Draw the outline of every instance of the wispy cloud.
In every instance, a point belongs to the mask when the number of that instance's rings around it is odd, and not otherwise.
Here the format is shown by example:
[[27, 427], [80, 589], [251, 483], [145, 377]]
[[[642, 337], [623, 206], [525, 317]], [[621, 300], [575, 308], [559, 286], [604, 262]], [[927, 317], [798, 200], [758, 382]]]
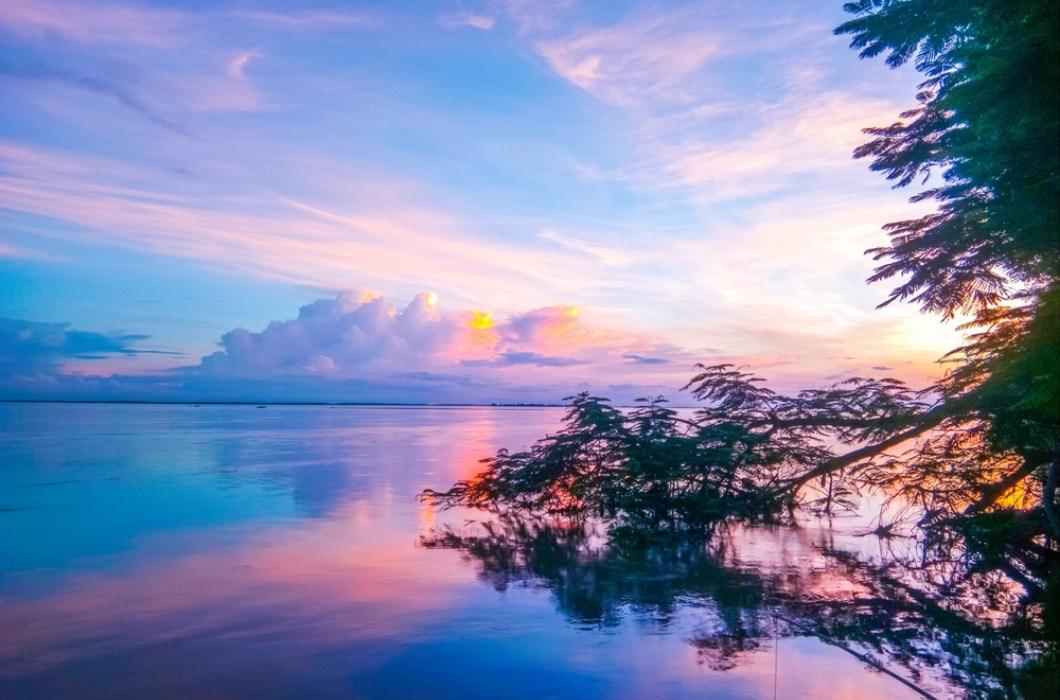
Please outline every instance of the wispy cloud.
[[652, 357], [636, 354], [627, 354], [622, 356], [623, 358], [635, 364], [646, 365], [655, 365], [670, 364], [672, 360], [662, 357]]
[[577, 365], [586, 364], [586, 361], [568, 357], [550, 356], [528, 351], [507, 351], [492, 359], [484, 360], [462, 360], [461, 364], [471, 367], [489, 367], [527, 365], [542, 367], [568, 367]]
[[645, 187], [683, 188], [703, 200], [715, 201], [773, 193], [791, 185], [808, 175], [819, 181], [845, 174], [861, 175], [861, 168], [848, 157], [854, 147], [863, 141], [862, 128], [867, 124], [880, 123], [898, 107], [894, 104], [837, 92], [818, 92], [810, 100], [797, 92], [771, 106], [745, 106], [742, 116], [748, 122], [725, 140], [710, 139], [708, 130], [704, 135], [688, 131], [666, 118], [647, 120], [643, 123], [639, 162], [629, 168], [613, 172], [612, 176]]
[[554, 70], [564, 79], [607, 102], [624, 106], [634, 106], [658, 100], [690, 99], [693, 94], [690, 90], [689, 77], [704, 66], [708, 59], [720, 52], [720, 40], [717, 34], [704, 32], [702, 28], [685, 22], [681, 14], [640, 17], [612, 27], [586, 30], [565, 37], [538, 41], [536, 47]]
[[259, 52], [255, 51], [244, 51], [235, 55], [227, 64], [227, 72], [230, 77], [239, 80], [243, 80], [248, 66], [252, 61], [260, 56]]
[[[509, 0], [454, 3], [452, 13], [289, 11], [277, 5], [167, 5], [61, 0], [13, 0], [0, 6], [0, 33], [13, 52], [4, 59], [4, 92], [14, 95], [11, 137], [0, 145], [0, 216], [18, 225], [20, 245], [38, 235], [76, 250], [139, 251], [225, 277], [250, 276], [327, 293], [356, 285], [408, 300], [424, 288], [461, 309], [460, 335], [477, 323], [474, 344], [441, 350], [412, 382], [473, 382], [490, 373], [586, 376], [597, 367], [671, 376], [706, 355], [772, 368], [788, 379], [891, 366], [905, 376], [923, 376], [956, 335], [907, 309], [873, 310], [879, 297], [861, 286], [872, 264], [860, 252], [880, 241], [879, 223], [908, 215], [907, 205], [848, 155], [863, 127], [886, 120], [899, 108], [894, 96], [835, 60], [826, 11], [794, 2], [611, 4]], [[464, 42], [438, 26], [491, 31]], [[355, 382], [367, 366], [350, 362], [342, 381]], [[305, 355], [301, 367], [324, 371], [328, 363]], [[597, 321], [585, 325], [573, 307]]]
[[522, 34], [531, 35], [551, 30], [558, 26], [565, 26], [570, 19], [571, 12], [578, 4], [577, 0], [501, 0], [500, 4]]
[[360, 194], [355, 188], [346, 195], [352, 209], [340, 212], [288, 198], [257, 192], [242, 193], [238, 198], [184, 196], [160, 186], [159, 174], [125, 164], [0, 143], [0, 206], [64, 220], [94, 230], [88, 240], [192, 259], [246, 273], [333, 289], [348, 287], [351, 275], [374, 288], [392, 288], [397, 281], [422, 288], [442, 283], [446, 292], [467, 300], [490, 299], [492, 290], [504, 288], [509, 306], [542, 304], [557, 297], [580, 298], [588, 288], [609, 284], [605, 271], [586, 268], [584, 253], [535, 251], [470, 235], [452, 215], [415, 205], [416, 194], [376, 176], [373, 186]]
[[[451, 301], [475, 306], [494, 300], [496, 313], [544, 305], [562, 297], [582, 303], [590, 297], [623, 327], [632, 322], [621, 306], [606, 306], [614, 265], [626, 263], [621, 292], [638, 294], [654, 315], [669, 319], [653, 327], [686, 344], [704, 336], [739, 362], [772, 363], [778, 345], [788, 348], [794, 371], [804, 377], [842, 355], [841, 345], [858, 348], [855, 369], [884, 364], [892, 367], [901, 356], [915, 356], [920, 377], [934, 370], [931, 361], [955, 343], [954, 330], [943, 327], [924, 334], [923, 319], [907, 308], [878, 313], [870, 291], [857, 291], [872, 265], [860, 253], [878, 237], [877, 223], [907, 211], [898, 199], [869, 206], [852, 196], [799, 209], [789, 200], [747, 208], [746, 219], [715, 226], [711, 236], [698, 239], [662, 238], [633, 249], [616, 250], [563, 237], [558, 250], [539, 250], [472, 236], [457, 217], [415, 204], [416, 192], [375, 177], [371, 191], [346, 193], [350, 210], [341, 212], [266, 193], [213, 196], [161, 187], [160, 174], [122, 164], [0, 144], [0, 206], [63, 220], [88, 229], [60, 229], [47, 234], [191, 259], [201, 265], [328, 289], [348, 288], [352, 280], [365, 287], [408, 293], [432, 288]], [[553, 311], [524, 314], [503, 327], [503, 351], [529, 351], [566, 358], [571, 345], [600, 343], [601, 329], [580, 325], [574, 308], [550, 307]], [[627, 352], [655, 358], [650, 348], [626, 348]], [[876, 348], [865, 348], [865, 337], [878, 337]], [[653, 272], [661, 265], [668, 272], [663, 278]]]
[[176, 10], [101, 2], [72, 2], [61, 0], [5, 0], [0, 6], [0, 31], [12, 32], [35, 39], [59, 38], [86, 44], [128, 44], [158, 47], [171, 47], [182, 43], [183, 31], [187, 22], [187, 14]]
[[315, 10], [300, 10], [285, 11], [254, 9], [240, 9], [229, 12], [239, 18], [264, 24], [269, 24], [297, 30], [334, 31], [355, 28], [379, 27], [380, 22], [379, 18], [364, 13]]
[[448, 12], [441, 15], [438, 21], [441, 26], [448, 29], [471, 28], [486, 31], [492, 30], [496, 22], [494, 17], [484, 14], [462, 11], [456, 12]]
[[[756, 9], [717, 4], [668, 6], [634, 11], [628, 17], [607, 26], [576, 29], [552, 28], [533, 38], [531, 44], [559, 77], [624, 114], [633, 148], [628, 164], [615, 168], [600, 168], [591, 163], [578, 163], [579, 171], [645, 188], [677, 188], [699, 201], [715, 201], [768, 194], [783, 188], [811, 172], [818, 180], [831, 174], [864, 171], [848, 156], [862, 139], [861, 128], [890, 118], [901, 106], [848, 89], [830, 88], [827, 68], [830, 37], [826, 27], [809, 26], [789, 8], [758, 4]], [[728, 71], [742, 62], [754, 62], [755, 68], [746, 72], [760, 87], [732, 86]]]
[[589, 256], [597, 260], [604, 265], [617, 267], [631, 264], [634, 260], [633, 256], [618, 249], [595, 245], [571, 238], [551, 229], [546, 229], [538, 234], [540, 239], [556, 243], [563, 247]]
[[160, 114], [130, 90], [109, 80], [99, 78], [69, 70], [38, 67], [5, 67], [0, 70], [7, 75], [22, 79], [57, 82], [100, 95], [112, 100], [152, 124], [182, 136], [195, 138], [193, 134], [182, 125]]
[[0, 258], [15, 258], [29, 260], [54, 261], [62, 260], [63, 258], [52, 254], [17, 245], [6, 243], [0, 240]]

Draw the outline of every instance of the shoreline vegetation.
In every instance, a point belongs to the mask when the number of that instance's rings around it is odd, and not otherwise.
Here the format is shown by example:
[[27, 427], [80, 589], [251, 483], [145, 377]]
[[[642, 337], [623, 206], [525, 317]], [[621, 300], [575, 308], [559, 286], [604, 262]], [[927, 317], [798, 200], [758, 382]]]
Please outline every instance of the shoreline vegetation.
[[[973, 697], [1060, 697], [1060, 505], [1060, 280], [1060, 46], [1053, 31], [1060, 25], [1060, 5], [1053, 0], [902, 1], [860, 0], [843, 6], [854, 17], [836, 29], [864, 59], [882, 56], [893, 69], [911, 62], [923, 77], [914, 106], [888, 126], [866, 128], [870, 140], [853, 152], [897, 186], [926, 185], [910, 201], [936, 203], [935, 212], [883, 225], [890, 243], [867, 251], [879, 264], [868, 282], [898, 281], [881, 306], [906, 300], [947, 321], [964, 317], [965, 343], [941, 359], [949, 368], [935, 384], [916, 391], [895, 379], [850, 378], [831, 387], [781, 395], [763, 386], [764, 380], [732, 365], [703, 366], [685, 388], [701, 405], [690, 419], [678, 415], [662, 397], [649, 397], [625, 413], [587, 392], [572, 397], [562, 428], [523, 452], [498, 451], [475, 477], [420, 496], [442, 508], [482, 509], [513, 525], [470, 539], [443, 532], [433, 544], [464, 549], [484, 561], [506, 545], [515, 561], [532, 556], [522, 543], [553, 523], [576, 529], [600, 520], [612, 548], [668, 548], [687, 540], [709, 548], [723, 530], [735, 524], [795, 524], [797, 511], [828, 516], [858, 507], [859, 498], [872, 493], [886, 498], [875, 533], [883, 539], [904, 536], [916, 545], [911, 555], [882, 562], [889, 580], [916, 579], [908, 593], [917, 605], [945, 611], [950, 623], [920, 632], [946, 634], [996, 612], [989, 630], [1021, 639], [984, 686], [959, 678]], [[996, 605], [967, 605], [986, 591]], [[519, 524], [522, 518], [546, 524], [530, 527]]]

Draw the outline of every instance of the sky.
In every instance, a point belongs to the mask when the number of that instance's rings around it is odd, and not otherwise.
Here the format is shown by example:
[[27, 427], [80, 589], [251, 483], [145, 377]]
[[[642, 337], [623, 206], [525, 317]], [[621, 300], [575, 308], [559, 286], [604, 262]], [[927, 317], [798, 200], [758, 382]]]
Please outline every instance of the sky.
[[697, 362], [745, 366], [782, 391], [827, 384], [849, 376], [895, 376], [919, 387], [942, 372], [936, 360], [960, 341], [956, 329], [907, 305], [877, 309], [889, 288], [865, 283], [874, 263], [863, 251], [887, 241], [880, 225], [923, 211], [850, 153], [864, 138], [861, 128], [892, 123], [913, 101], [917, 75], [860, 59], [831, 30], [845, 19], [840, 0], [604, 2], [510, 0], [334, 3], [4, 0], [0, 10], [0, 399], [241, 401], [550, 402], [586, 390], [625, 402], [644, 395], [677, 395]]

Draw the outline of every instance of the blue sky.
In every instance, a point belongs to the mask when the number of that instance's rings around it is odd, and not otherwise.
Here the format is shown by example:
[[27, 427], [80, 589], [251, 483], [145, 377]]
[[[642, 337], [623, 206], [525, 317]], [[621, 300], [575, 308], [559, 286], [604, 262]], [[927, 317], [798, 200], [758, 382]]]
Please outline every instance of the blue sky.
[[[152, 3], [9, 0], [0, 9], [0, 80], [7, 107], [0, 118], [0, 316], [9, 319], [0, 338], [0, 395], [9, 398], [310, 399], [462, 401], [554, 400], [583, 387], [625, 398], [647, 391], [673, 392], [697, 361], [746, 364], [783, 386], [816, 385], [846, 374], [892, 374], [918, 384], [939, 371], [933, 360], [957, 343], [954, 330], [909, 308], [875, 309], [886, 289], [863, 284], [873, 264], [861, 251], [882, 242], [881, 223], [909, 216], [916, 208], [850, 155], [863, 127], [888, 123], [912, 101], [917, 76], [858, 59], [830, 30], [844, 19], [840, 2], [620, 2]], [[72, 330], [121, 344], [87, 356], [63, 338]]]

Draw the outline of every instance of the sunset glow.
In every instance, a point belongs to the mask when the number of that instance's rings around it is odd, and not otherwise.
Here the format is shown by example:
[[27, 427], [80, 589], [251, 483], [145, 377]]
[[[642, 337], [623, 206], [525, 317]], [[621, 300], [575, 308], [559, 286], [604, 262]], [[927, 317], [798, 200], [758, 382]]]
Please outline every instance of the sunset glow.
[[1060, 697], [1060, 209], [1059, 0], [0, 0], [0, 655], [0, 699], [678, 700]]
[[[882, 242], [881, 223], [909, 213], [905, 198], [849, 156], [866, 127], [887, 122], [906, 105], [916, 76], [860, 63], [830, 31], [843, 12], [829, 3], [685, 3], [615, 9], [610, 4], [485, 2], [475, 7], [365, 3], [353, 8], [248, 9], [239, 3], [184, 6], [74, 0], [11, 0], [0, 11], [0, 35], [7, 57], [0, 73], [8, 103], [0, 136], [0, 314], [10, 352], [0, 392], [10, 398], [207, 398], [450, 401], [556, 400], [581, 386], [625, 400], [645, 392], [673, 393], [699, 362], [732, 362], [753, 368], [781, 386], [822, 385], [837, 376], [890, 374], [920, 384], [941, 371], [934, 361], [957, 342], [958, 332], [903, 307], [876, 312], [885, 290], [863, 285], [873, 265], [860, 251]], [[94, 350], [45, 340], [66, 334], [94, 339]], [[222, 362], [216, 351], [243, 359]]]

